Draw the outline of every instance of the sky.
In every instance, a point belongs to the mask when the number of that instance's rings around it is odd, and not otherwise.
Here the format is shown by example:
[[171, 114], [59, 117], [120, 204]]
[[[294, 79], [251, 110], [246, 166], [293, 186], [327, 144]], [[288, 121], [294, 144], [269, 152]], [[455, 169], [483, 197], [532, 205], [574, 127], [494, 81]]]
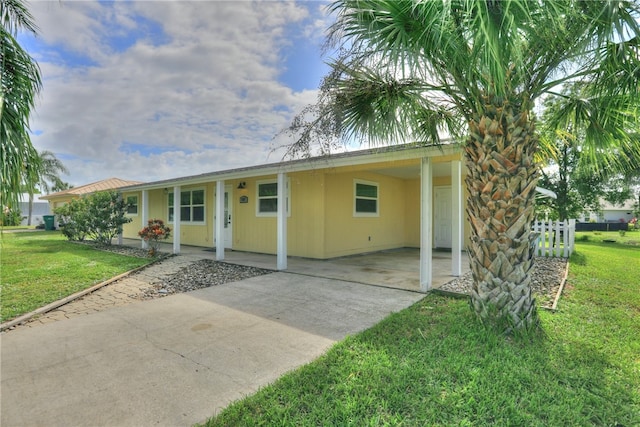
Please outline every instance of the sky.
[[280, 132], [303, 107], [314, 102], [321, 79], [329, 70], [321, 48], [331, 17], [326, 14], [324, 1], [102, 1], [53, 0], [27, 2], [39, 29], [37, 38], [23, 33], [17, 39], [41, 67], [43, 88], [31, 118], [32, 143], [36, 149], [52, 151], [71, 172], [61, 178], [75, 187], [111, 177], [145, 182], [281, 161], [284, 152], [272, 149], [288, 142]]

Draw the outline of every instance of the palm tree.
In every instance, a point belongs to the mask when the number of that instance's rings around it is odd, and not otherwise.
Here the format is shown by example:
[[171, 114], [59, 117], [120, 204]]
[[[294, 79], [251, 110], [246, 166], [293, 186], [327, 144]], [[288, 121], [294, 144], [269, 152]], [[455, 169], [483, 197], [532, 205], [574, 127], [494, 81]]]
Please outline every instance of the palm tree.
[[582, 97], [569, 98], [563, 116], [558, 116], [556, 125], [561, 126], [563, 117], [571, 116], [581, 129], [594, 157], [601, 150], [627, 142], [626, 124], [637, 120], [639, 63], [638, 57], [639, 7], [635, 2], [595, 0], [336, 0], [329, 8], [337, 17], [329, 32], [328, 47], [340, 48], [340, 56], [331, 64], [332, 71], [323, 82], [317, 104], [306, 109], [287, 129], [298, 137], [289, 153], [305, 152], [316, 144], [331, 144], [340, 139], [360, 137], [372, 143], [405, 140], [439, 143], [442, 133], [461, 141], [468, 173], [465, 182], [468, 191], [467, 214], [471, 225], [470, 260], [474, 282], [470, 304], [480, 320], [504, 331], [531, 330], [539, 323], [530, 285], [535, 236], [530, 229], [534, 214], [534, 194], [539, 171], [534, 157], [539, 148], [533, 111], [536, 101], [547, 95], [564, 96], [560, 90], [565, 82], [584, 81], [586, 89]]
[[28, 124], [29, 116], [34, 105], [34, 100], [41, 87], [40, 71], [35, 61], [21, 47], [15, 37], [20, 29], [36, 34], [36, 28], [31, 15], [21, 0], [0, 0], [0, 18], [2, 22], [0, 29], [0, 69], [1, 81], [0, 108], [0, 141], [1, 145], [0, 158], [0, 206], [17, 206], [19, 199], [19, 193], [22, 181], [32, 182], [37, 179], [37, 169], [38, 155], [31, 143]]
[[[580, 95], [581, 85], [565, 85], [563, 92], [573, 94], [568, 97], [548, 96], [544, 101], [544, 110], [540, 118], [539, 133], [541, 143], [554, 148], [551, 154], [542, 160], [544, 167], [541, 171], [539, 185], [556, 193], [557, 197], [539, 200], [537, 211], [541, 213], [541, 206], [551, 211], [554, 218], [561, 220], [580, 216], [584, 211], [599, 211], [602, 199], [616, 203], [623, 203], [630, 197], [631, 189], [628, 184], [629, 178], [640, 165], [640, 137], [638, 130], [639, 123], [635, 123], [635, 129], [629, 127], [628, 140], [618, 147], [600, 153], [595, 159], [582, 147], [584, 136], [580, 129], [577, 130], [572, 118], [564, 116], [565, 104]], [[557, 115], [563, 116], [561, 130], [557, 126]], [[549, 122], [551, 127], [545, 126]]]
[[37, 187], [43, 192], [48, 194], [52, 189], [60, 186], [63, 184], [59, 175], [62, 173], [69, 174], [68, 170], [60, 160], [56, 158], [55, 154], [47, 150], [43, 150], [37, 155], [39, 156], [37, 164], [38, 166], [37, 175], [38, 181], [27, 183], [27, 190], [29, 194], [29, 202], [28, 225], [31, 225], [31, 221], [33, 204], [33, 197]]

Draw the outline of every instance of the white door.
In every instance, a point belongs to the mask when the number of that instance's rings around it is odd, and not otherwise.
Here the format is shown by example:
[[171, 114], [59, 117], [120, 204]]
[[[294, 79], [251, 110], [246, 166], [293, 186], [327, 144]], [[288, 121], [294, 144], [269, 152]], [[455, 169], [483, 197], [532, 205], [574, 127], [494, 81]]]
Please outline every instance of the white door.
[[224, 201], [224, 248], [232, 248], [232, 241], [233, 243], [232, 234], [232, 186], [225, 186]]
[[435, 187], [434, 194], [434, 242], [436, 248], [452, 248], [452, 210], [451, 187]]

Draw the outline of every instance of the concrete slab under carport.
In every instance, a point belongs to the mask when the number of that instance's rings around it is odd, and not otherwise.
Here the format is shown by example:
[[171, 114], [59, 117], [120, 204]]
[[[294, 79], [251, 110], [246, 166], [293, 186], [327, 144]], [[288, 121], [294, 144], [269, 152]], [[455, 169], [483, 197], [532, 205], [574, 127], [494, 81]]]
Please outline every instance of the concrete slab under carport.
[[275, 380], [285, 372], [312, 361], [338, 340], [374, 325], [390, 313], [404, 309], [424, 297], [418, 293], [285, 272], [277, 272], [241, 281], [129, 305], [36, 327], [19, 329], [2, 335], [1, 361], [2, 365], [0, 425], [56, 426], [95, 425], [105, 426], [188, 425], [203, 421], [235, 400], [252, 393]]
[[[420, 249], [408, 248], [395, 249], [323, 260], [294, 257], [289, 257], [286, 271], [294, 273], [366, 284], [420, 292], [419, 273]], [[451, 252], [433, 251], [433, 257], [432, 288], [436, 289], [456, 278], [451, 272]], [[230, 251], [225, 251], [225, 262], [271, 269], [275, 268], [276, 262], [276, 255], [270, 255]], [[467, 254], [463, 251], [462, 258], [462, 274], [470, 271]]]
[[[286, 271], [294, 273], [318, 277], [335, 279], [353, 282], [420, 292], [419, 278], [420, 274], [420, 250], [416, 248], [399, 248], [322, 260], [289, 256]], [[276, 269], [277, 261], [275, 255], [226, 250], [224, 262], [269, 269]], [[436, 289], [456, 278], [452, 273], [452, 252], [433, 250], [432, 267], [432, 288]], [[181, 245], [181, 253], [200, 256], [204, 258], [215, 259], [215, 249]], [[461, 252], [462, 276], [470, 271], [467, 252]], [[140, 247], [140, 241], [125, 238], [124, 245]], [[165, 252], [171, 252], [173, 247], [169, 244], [162, 244], [161, 250]]]

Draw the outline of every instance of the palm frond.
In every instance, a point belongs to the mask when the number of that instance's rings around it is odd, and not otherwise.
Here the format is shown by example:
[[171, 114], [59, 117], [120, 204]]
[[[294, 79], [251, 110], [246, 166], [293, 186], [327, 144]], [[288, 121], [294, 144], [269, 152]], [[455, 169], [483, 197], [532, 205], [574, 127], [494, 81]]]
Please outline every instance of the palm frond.
[[38, 158], [36, 150], [32, 146], [29, 133], [29, 116], [34, 105], [35, 98], [42, 85], [40, 71], [36, 63], [21, 47], [9, 30], [20, 27], [25, 25], [22, 9], [14, 7], [17, 3], [19, 7], [21, 2], [2, 1], [0, 13], [3, 24], [0, 28], [1, 95], [0, 100], [0, 143], [1, 147], [0, 206], [15, 206], [18, 202], [18, 196], [21, 183], [26, 180], [37, 180], [37, 170]]
[[2, 27], [11, 34], [16, 35], [19, 30], [23, 29], [36, 35], [38, 30], [33, 17], [23, 0], [0, 0], [0, 20], [2, 23]]

